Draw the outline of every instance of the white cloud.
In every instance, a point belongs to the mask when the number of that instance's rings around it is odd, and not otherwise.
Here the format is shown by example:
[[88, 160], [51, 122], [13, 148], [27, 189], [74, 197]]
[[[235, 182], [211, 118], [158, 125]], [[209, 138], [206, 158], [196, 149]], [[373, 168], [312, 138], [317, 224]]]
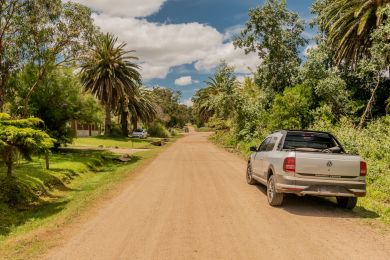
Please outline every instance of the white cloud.
[[136, 17], [143, 17], [158, 11], [166, 0], [134, 0], [130, 1], [122, 0], [114, 1], [94, 0], [77, 0], [82, 3], [96, 10], [100, 10], [102, 13], [94, 13], [93, 17], [96, 25], [100, 27], [103, 32], [109, 32], [117, 35], [120, 41], [126, 42], [128, 50], [136, 50], [135, 55], [140, 58], [141, 72], [143, 79], [147, 81], [154, 78], [166, 78], [171, 68], [189, 64], [195, 64], [195, 68], [200, 71], [208, 72], [213, 69], [223, 60], [234, 66], [239, 73], [249, 73], [248, 67], [254, 68], [258, 65], [259, 60], [256, 54], [245, 55], [241, 49], [235, 50], [230, 38], [233, 32], [238, 31], [239, 26], [228, 28], [224, 34], [219, 32], [213, 27], [195, 22], [191, 23], [173, 24], [168, 24], [152, 23]]
[[205, 25], [197, 23], [177, 24], [161, 24], [151, 23], [145, 20], [130, 18], [125, 18], [109, 16], [103, 14], [99, 15], [94, 15], [96, 24], [105, 32], [110, 32], [116, 34], [121, 41], [127, 42], [129, 49], [137, 50], [136, 54], [141, 60], [142, 72], [144, 79], [159, 78], [165, 78], [168, 73], [170, 68], [185, 64], [190, 64], [194, 62], [205, 58], [211, 55], [213, 51], [222, 45], [222, 36], [215, 28]]
[[185, 86], [190, 85], [194, 83], [199, 83], [199, 81], [195, 80], [193, 80], [191, 76], [184, 76], [182, 77], [181, 77], [175, 80], [175, 85], [181, 86]]
[[76, 1], [89, 7], [95, 11], [104, 13], [108, 15], [116, 16], [129, 17], [145, 17], [157, 12], [161, 7], [166, 0], [114, 0], [116, 1], [110, 0], [76, 0]]
[[210, 71], [216, 67], [220, 62], [221, 60], [225, 60], [228, 64], [235, 67], [237, 73], [249, 73], [256, 68], [259, 63], [259, 58], [255, 53], [251, 53], [246, 55], [244, 51], [240, 49], [235, 49], [232, 42], [219, 45], [209, 56], [199, 60], [195, 64], [195, 69], [203, 71]]
[[182, 102], [180, 103], [185, 105], [187, 105], [185, 106], [192, 107], [193, 106], [193, 102], [192, 102], [191, 98], [187, 99], [186, 99]]

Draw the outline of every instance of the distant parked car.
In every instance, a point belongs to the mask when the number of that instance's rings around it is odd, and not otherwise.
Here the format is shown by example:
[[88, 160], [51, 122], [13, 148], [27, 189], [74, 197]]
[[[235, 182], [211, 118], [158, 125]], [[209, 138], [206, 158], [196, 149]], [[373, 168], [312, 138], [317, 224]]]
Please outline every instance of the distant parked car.
[[133, 131], [132, 136], [132, 137], [137, 138], [147, 138], [148, 134], [146, 130], [144, 129], [137, 129]]
[[248, 184], [252, 184], [261, 183], [267, 186], [267, 195], [269, 204], [273, 206], [278, 206], [282, 204], [284, 193], [292, 193], [301, 196], [308, 195], [336, 197], [338, 205], [345, 208], [351, 209], [355, 207], [357, 202], [357, 197], [361, 197], [366, 195], [366, 180], [367, 168], [366, 163], [360, 156], [356, 155], [347, 154], [340, 143], [331, 134], [324, 132], [282, 130], [274, 133], [267, 137], [259, 147], [251, 147], [252, 153], [248, 161], [247, 173], [246, 175]]

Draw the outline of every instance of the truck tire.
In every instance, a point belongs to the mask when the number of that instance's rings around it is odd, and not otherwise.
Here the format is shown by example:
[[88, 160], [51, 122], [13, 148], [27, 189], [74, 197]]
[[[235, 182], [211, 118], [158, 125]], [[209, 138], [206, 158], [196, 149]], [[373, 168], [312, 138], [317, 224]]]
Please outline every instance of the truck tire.
[[336, 197], [338, 206], [339, 206], [343, 208], [350, 209], [356, 208], [355, 207], [357, 203], [357, 197]]
[[257, 181], [254, 179], [253, 178], [252, 173], [253, 175], [252, 171], [252, 167], [250, 162], [248, 162], [246, 174], [246, 178], [247, 182], [249, 185], [253, 185], [257, 184]]
[[282, 205], [283, 201], [283, 197], [284, 197], [283, 193], [280, 193], [276, 192], [275, 186], [275, 182], [274, 177], [275, 176], [271, 175], [268, 180], [267, 187], [267, 197], [269, 205], [274, 206], [278, 206]]

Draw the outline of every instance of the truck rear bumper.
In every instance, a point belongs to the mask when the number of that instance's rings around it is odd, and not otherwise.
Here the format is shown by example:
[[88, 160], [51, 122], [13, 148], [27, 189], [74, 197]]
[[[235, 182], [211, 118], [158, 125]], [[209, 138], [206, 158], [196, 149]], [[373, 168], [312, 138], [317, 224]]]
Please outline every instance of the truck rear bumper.
[[276, 188], [277, 192], [284, 193], [291, 193], [296, 194], [301, 196], [305, 195], [326, 196], [358, 197], [362, 197], [366, 195], [366, 184], [365, 180], [325, 179], [321, 179], [305, 178], [293, 176], [280, 175], [276, 175]]

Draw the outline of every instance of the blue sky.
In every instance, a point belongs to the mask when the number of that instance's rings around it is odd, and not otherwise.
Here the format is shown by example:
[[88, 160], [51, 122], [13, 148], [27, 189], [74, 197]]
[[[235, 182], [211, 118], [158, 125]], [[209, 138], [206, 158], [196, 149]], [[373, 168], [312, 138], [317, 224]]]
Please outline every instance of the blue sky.
[[[161, 86], [181, 91], [183, 95], [182, 99], [183, 103], [190, 104], [190, 99], [197, 89], [204, 87], [204, 81], [213, 74], [215, 68], [222, 58], [235, 67], [239, 76], [243, 76], [249, 73], [248, 66], [253, 70], [260, 61], [254, 54], [246, 56], [241, 50], [235, 50], [232, 44], [232, 36], [238, 32], [244, 25], [248, 18], [248, 10], [263, 4], [263, 0], [130, 0], [75, 0], [90, 7], [97, 12], [94, 14], [95, 22], [103, 31], [116, 34], [121, 41], [127, 42], [129, 49], [136, 50], [136, 54], [140, 59], [145, 84], [149, 86]], [[288, 8], [298, 13], [306, 21], [310, 21], [311, 17], [310, 8], [313, 0], [287, 0]], [[308, 26], [304, 35], [310, 37], [316, 32]]]

